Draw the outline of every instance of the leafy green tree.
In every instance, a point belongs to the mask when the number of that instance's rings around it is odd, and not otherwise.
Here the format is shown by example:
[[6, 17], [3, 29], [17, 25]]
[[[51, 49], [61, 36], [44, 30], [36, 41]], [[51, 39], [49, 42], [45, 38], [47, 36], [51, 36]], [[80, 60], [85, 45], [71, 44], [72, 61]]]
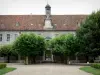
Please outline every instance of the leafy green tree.
[[[72, 34], [64, 34], [66, 35], [61, 35], [51, 40], [51, 47], [53, 51], [52, 51], [54, 55], [58, 55], [61, 56], [61, 58], [65, 58], [65, 61], [68, 56], [68, 61], [70, 56], [74, 56], [75, 54], [76, 53], [77, 53], [79, 49], [78, 48], [78, 43], [77, 45], [78, 42], [76, 37]], [[62, 56], [63, 56], [64, 57], [62, 57]]]
[[94, 12], [86, 18], [86, 20], [82, 23], [81, 23], [80, 27], [77, 31], [77, 36], [79, 40], [80, 46], [80, 54], [82, 54], [86, 56], [87, 58], [87, 62], [88, 60], [88, 56], [93, 56], [94, 57], [100, 55], [100, 38], [99, 40], [100, 36], [100, 11], [96, 11], [98, 12]]
[[0, 55], [5, 56], [9, 57], [8, 58], [8, 62], [7, 60], [8, 64], [10, 61], [10, 56], [13, 55], [17, 55], [17, 54], [13, 49], [11, 44], [6, 44], [8, 45], [1, 45], [0, 48]]
[[65, 45], [65, 53], [68, 58], [68, 63], [70, 60], [70, 56], [75, 56], [76, 54], [79, 50], [78, 39], [76, 38], [77, 37], [72, 34], [68, 34], [67, 36], [66, 34]]
[[54, 38], [51, 40], [50, 41], [50, 46], [52, 50], [53, 55], [58, 56], [60, 56], [61, 60], [62, 63], [64, 59], [65, 48], [64, 43], [64, 35], [60, 35], [62, 36], [58, 36]]
[[14, 43], [13, 48], [14, 46], [14, 49], [19, 53], [17, 54], [21, 54], [20, 55], [25, 57], [25, 64], [28, 64], [28, 59], [29, 57], [33, 57], [33, 60], [35, 64], [35, 60], [36, 56], [41, 55], [42, 57], [43, 53], [44, 49], [45, 51], [45, 41], [43, 37], [36, 35], [32, 33], [28, 33], [30, 34], [22, 34], [18, 37]]

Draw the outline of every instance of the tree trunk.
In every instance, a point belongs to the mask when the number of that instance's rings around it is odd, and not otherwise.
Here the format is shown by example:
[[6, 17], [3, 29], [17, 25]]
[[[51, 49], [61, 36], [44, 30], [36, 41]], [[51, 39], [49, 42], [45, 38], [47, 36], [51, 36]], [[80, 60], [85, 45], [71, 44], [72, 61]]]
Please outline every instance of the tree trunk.
[[35, 59], [36, 57], [34, 55], [33, 59], [33, 63], [36, 63]]
[[68, 58], [67, 63], [70, 64], [70, 57], [68, 55]]
[[25, 65], [28, 65], [28, 56], [26, 56], [25, 59]]
[[60, 57], [61, 59], [61, 63], [65, 62], [64, 61], [64, 58], [62, 54]]
[[21, 57], [18, 53], [18, 62], [21, 63]]
[[89, 62], [89, 58], [90, 57], [86, 56], [86, 62]]
[[76, 54], [76, 63], [78, 63], [78, 56]]
[[66, 63], [67, 65], [67, 55], [65, 58]]
[[7, 63], [10, 63], [10, 56], [8, 55], [7, 59]]
[[67, 57], [68, 56], [64, 55], [64, 63], [67, 64]]

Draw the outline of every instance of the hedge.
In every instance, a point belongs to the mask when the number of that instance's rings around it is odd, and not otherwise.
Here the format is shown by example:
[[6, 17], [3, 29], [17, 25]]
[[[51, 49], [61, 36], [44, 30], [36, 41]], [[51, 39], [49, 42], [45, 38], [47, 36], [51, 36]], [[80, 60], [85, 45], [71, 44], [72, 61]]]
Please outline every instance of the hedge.
[[100, 69], [100, 63], [93, 63], [95, 64], [91, 64], [91, 67], [98, 69]]
[[6, 68], [7, 65], [4, 63], [0, 63], [0, 69], [5, 68]]

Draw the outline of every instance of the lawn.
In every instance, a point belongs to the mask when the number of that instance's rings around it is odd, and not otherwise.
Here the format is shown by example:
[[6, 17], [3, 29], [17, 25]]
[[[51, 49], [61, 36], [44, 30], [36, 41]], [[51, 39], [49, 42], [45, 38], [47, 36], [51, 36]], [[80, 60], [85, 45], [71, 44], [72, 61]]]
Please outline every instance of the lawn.
[[11, 68], [7, 67], [7, 68], [0, 69], [0, 75], [4, 75], [4, 74], [12, 71], [16, 69], [17, 68]]
[[100, 75], [100, 69], [96, 69], [88, 66], [89, 67], [85, 66], [87, 67], [81, 67], [80, 70], [82, 70], [86, 72], [91, 73], [94, 75]]

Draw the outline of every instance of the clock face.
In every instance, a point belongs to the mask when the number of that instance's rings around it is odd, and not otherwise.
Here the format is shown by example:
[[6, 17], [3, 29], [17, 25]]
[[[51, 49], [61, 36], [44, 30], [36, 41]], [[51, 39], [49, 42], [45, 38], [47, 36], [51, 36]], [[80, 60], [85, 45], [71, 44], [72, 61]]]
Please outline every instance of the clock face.
[[46, 13], [49, 14], [50, 14], [50, 11], [47, 10]]
[[46, 24], [49, 25], [51, 24], [51, 21], [47, 20], [46, 19]]

